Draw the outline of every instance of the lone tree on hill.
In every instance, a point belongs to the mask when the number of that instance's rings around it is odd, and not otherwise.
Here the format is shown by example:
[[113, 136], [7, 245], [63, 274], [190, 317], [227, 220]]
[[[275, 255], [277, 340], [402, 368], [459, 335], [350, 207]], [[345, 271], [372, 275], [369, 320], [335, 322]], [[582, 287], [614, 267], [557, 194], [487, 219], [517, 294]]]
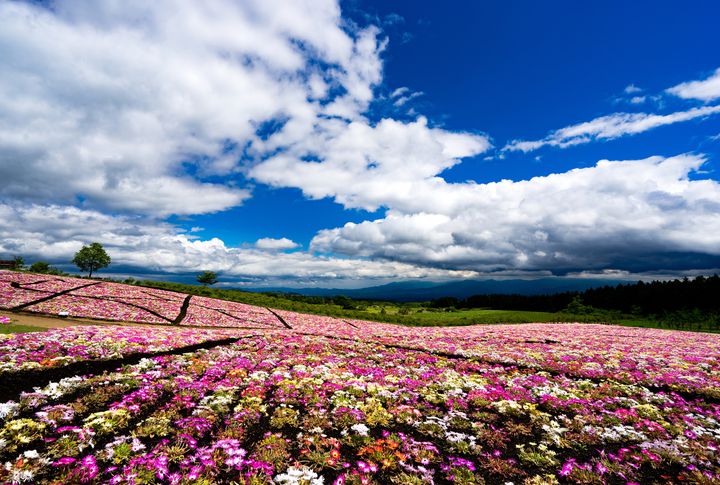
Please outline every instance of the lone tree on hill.
[[103, 247], [100, 243], [94, 242], [87, 246], [83, 246], [75, 255], [72, 261], [81, 271], [89, 271], [89, 277], [92, 277], [92, 273], [102, 268], [106, 268], [111, 262], [111, 259], [105, 251]]
[[218, 279], [216, 273], [211, 271], [204, 271], [196, 277], [197, 281], [205, 286], [210, 285], [217, 283]]
[[25, 264], [24, 259], [22, 256], [14, 256], [12, 264], [12, 269], [17, 270], [19, 270], [18, 271], [23, 269]]
[[29, 271], [35, 273], [46, 273], [50, 270], [50, 266], [47, 262], [41, 261], [37, 261], [30, 266]]

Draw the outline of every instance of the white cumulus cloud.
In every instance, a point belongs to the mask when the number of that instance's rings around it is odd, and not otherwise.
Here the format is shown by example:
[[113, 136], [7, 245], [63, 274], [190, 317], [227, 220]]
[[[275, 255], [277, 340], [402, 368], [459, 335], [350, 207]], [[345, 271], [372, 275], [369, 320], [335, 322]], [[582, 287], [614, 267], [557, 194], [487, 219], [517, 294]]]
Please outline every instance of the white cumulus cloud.
[[714, 73], [707, 78], [702, 80], [696, 80], [682, 83], [668, 89], [669, 93], [684, 99], [694, 99], [709, 102], [720, 98], [720, 67]]
[[[689, 177], [700, 169], [704, 158], [693, 155], [618, 162], [601, 161], [594, 167], [520, 181], [505, 180], [484, 184], [447, 182], [442, 173], [491, 149], [491, 139], [483, 133], [445, 130], [420, 116], [412, 121], [372, 118], [370, 109], [383, 80], [382, 54], [388, 43], [377, 26], [358, 27], [343, 18], [337, 0], [210, 0], [202, 2], [57, 0], [48, 7], [38, 2], [0, 1], [0, 246], [0, 253], [66, 262], [81, 245], [96, 240], [106, 245], [116, 264], [173, 272], [213, 270], [241, 278], [295, 278], [316, 280], [471, 277], [484, 272], [631, 271], [670, 262], [688, 269], [718, 256], [720, 200], [718, 181]], [[319, 231], [307, 252], [289, 238], [264, 238], [234, 247], [195, 228], [186, 234], [167, 221], [170, 215], [194, 215], [226, 210], [251, 197], [250, 183], [297, 188], [309, 199], [330, 198], [347, 208], [387, 211], [375, 220]], [[616, 113], [556, 130], [539, 140], [514, 140], [502, 150], [532, 151], [547, 145], [561, 147], [617, 138], [720, 113], [720, 105], [706, 105], [668, 114]], [[718, 98], [719, 69], [709, 78], [677, 85], [668, 92], [683, 98], [711, 101]], [[393, 91], [387, 104], [405, 108], [420, 93], [403, 86]], [[647, 95], [632, 84], [624, 92], [639, 104]], [[690, 259], [665, 257], [672, 252]]]
[[328, 120], [284, 151], [258, 164], [249, 173], [257, 181], [278, 187], [299, 187], [309, 198], [331, 197], [348, 208], [360, 208], [373, 211], [382, 206], [395, 207], [415, 206], [442, 194], [427, 191], [428, 186], [443, 185], [443, 180], [437, 176], [445, 170], [459, 163], [461, 158], [474, 156], [487, 150], [491, 146], [487, 136], [467, 133], [456, 133], [429, 127], [424, 117], [407, 124], [387, 118], [374, 125], [364, 121], [355, 121], [349, 124], [338, 120]]
[[624, 136], [638, 134], [662, 126], [710, 116], [720, 113], [720, 106], [705, 106], [663, 115], [647, 113], [615, 113], [593, 119], [593, 120], [572, 125], [553, 131], [545, 138], [533, 141], [519, 140], [513, 140], [504, 147], [504, 151], [515, 151], [530, 152], [545, 146], [553, 146], [563, 148], [599, 140], [611, 140]]
[[[720, 259], [720, 183], [713, 180], [690, 180], [689, 174], [699, 170], [705, 160], [699, 156], [683, 155], [669, 158], [656, 157], [632, 161], [600, 161], [593, 167], [519, 181], [505, 181], [483, 184], [450, 184], [444, 187], [443, 197], [455, 200], [434, 208], [428, 205], [423, 211], [391, 210], [382, 218], [318, 232], [311, 245], [313, 250], [432, 266], [486, 272], [502, 270], [541, 270], [564, 271], [611, 268], [634, 271], [641, 269], [642, 265], [661, 267], [672, 252], [704, 255], [716, 262]], [[681, 263], [687, 265], [708, 263], [699, 257]]]
[[[255, 139], [258, 128], [268, 120], [287, 119], [286, 131], [302, 131], [301, 125], [312, 126], [317, 115], [333, 110], [353, 116], [372, 99], [372, 87], [381, 77], [377, 28], [349, 32], [343, 29], [339, 6], [334, 0], [288, 2], [272, 0], [186, 2], [129, 0], [124, 2], [58, 1], [47, 8], [34, 3], [0, 2], [0, 49], [3, 53], [0, 70], [0, 194], [7, 199], [35, 202], [72, 203], [80, 198], [87, 207], [155, 215], [209, 213], [241, 204], [251, 193], [241, 186], [208, 181], [207, 177], [237, 173], [245, 147]], [[326, 106], [329, 85], [345, 93]]]
[[300, 245], [293, 241], [288, 238], [282, 237], [284, 238], [261, 238], [256, 241], [255, 245], [258, 249], [271, 250], [285, 250], [298, 248]]
[[299, 281], [325, 281], [327, 285], [337, 281], [358, 281], [387, 280], [399, 277], [444, 279], [473, 277], [475, 272], [438, 269], [393, 261], [370, 261], [366, 259], [322, 256], [302, 251], [278, 252], [278, 243], [288, 245], [289, 240], [260, 240], [255, 248], [228, 247], [220, 238], [201, 239], [180, 233], [171, 224], [159, 224], [151, 220], [125, 216], [112, 216], [97, 211], [80, 209], [73, 206], [0, 204], [0, 253], [24, 255], [27, 261], [48, 260], [55, 264], [69, 263], [76, 251], [89, 242], [96, 241], [103, 245], [112, 258], [114, 267], [126, 265], [159, 272], [182, 273], [209, 270], [221, 272], [225, 276], [265, 282], [272, 279], [289, 279]]

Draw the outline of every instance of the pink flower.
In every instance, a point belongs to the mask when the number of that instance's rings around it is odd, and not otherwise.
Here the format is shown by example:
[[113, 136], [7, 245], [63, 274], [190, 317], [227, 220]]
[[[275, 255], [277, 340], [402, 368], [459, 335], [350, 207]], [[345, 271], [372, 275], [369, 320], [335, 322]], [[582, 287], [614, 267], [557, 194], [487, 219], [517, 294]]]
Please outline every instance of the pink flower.
[[562, 476], [567, 476], [571, 473], [575, 466], [576, 461], [575, 459], [571, 459], [567, 461], [566, 461], [561, 470], [559, 473]]
[[77, 461], [75, 458], [71, 457], [63, 457], [54, 462], [53, 465], [58, 466], [66, 466], [76, 462]]

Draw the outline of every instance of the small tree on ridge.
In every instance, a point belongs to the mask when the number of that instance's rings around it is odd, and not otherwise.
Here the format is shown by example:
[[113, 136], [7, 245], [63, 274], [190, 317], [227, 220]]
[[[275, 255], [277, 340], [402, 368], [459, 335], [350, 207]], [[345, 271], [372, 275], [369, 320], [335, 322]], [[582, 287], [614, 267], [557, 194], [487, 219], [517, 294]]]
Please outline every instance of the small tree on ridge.
[[100, 243], [94, 242], [87, 246], [83, 246], [75, 255], [72, 261], [80, 270], [89, 272], [89, 277], [92, 277], [92, 272], [107, 267], [111, 262], [111, 258], [105, 251], [103, 247]]
[[35, 273], [46, 273], [50, 270], [50, 266], [47, 262], [41, 261], [37, 261], [29, 267], [29, 271]]
[[210, 285], [217, 283], [218, 279], [216, 273], [211, 271], [204, 271], [196, 277], [197, 281], [205, 286]]
[[24, 258], [21, 256], [14, 256], [13, 261], [13, 269], [18, 271], [24, 269], [25, 261], [24, 263]]

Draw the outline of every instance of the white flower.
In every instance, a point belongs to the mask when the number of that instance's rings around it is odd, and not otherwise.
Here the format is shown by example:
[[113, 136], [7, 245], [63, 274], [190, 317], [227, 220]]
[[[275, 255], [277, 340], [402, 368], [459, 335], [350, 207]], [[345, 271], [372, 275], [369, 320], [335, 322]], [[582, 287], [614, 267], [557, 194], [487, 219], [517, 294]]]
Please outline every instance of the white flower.
[[352, 430], [357, 434], [361, 436], [368, 436], [369, 429], [365, 424], [359, 423], [352, 426], [351, 427]]
[[139, 439], [135, 438], [133, 438], [132, 443], [132, 448], [131, 448], [133, 452], [137, 452], [142, 450], [146, 448], [146, 447]]
[[34, 388], [35, 392], [43, 394], [51, 398], [56, 399], [60, 398], [65, 394], [77, 388], [82, 382], [83, 378], [79, 376], [64, 378], [57, 382], [51, 382], [44, 389]]
[[460, 442], [464, 442], [472, 446], [476, 446], [476, 437], [468, 435], [464, 433], [457, 432], [451, 431], [447, 431], [445, 435], [448, 442], [455, 443]]
[[0, 419], [10, 418], [16, 415], [19, 408], [19, 404], [13, 401], [9, 401], [4, 403], [0, 403]]
[[266, 380], [269, 376], [270, 375], [266, 372], [262, 371], [256, 371], [249, 375], [249, 379], [260, 381], [262, 381]]
[[147, 358], [143, 358], [136, 364], [136, 368], [139, 370], [148, 370], [154, 368], [158, 364], [151, 359]]
[[324, 478], [319, 476], [312, 470], [306, 466], [301, 467], [303, 468], [290, 467], [282, 474], [276, 476], [274, 480], [277, 483], [287, 485], [324, 485]]
[[21, 483], [33, 481], [32, 480], [34, 476], [33, 472], [26, 470], [12, 470], [12, 483]]

